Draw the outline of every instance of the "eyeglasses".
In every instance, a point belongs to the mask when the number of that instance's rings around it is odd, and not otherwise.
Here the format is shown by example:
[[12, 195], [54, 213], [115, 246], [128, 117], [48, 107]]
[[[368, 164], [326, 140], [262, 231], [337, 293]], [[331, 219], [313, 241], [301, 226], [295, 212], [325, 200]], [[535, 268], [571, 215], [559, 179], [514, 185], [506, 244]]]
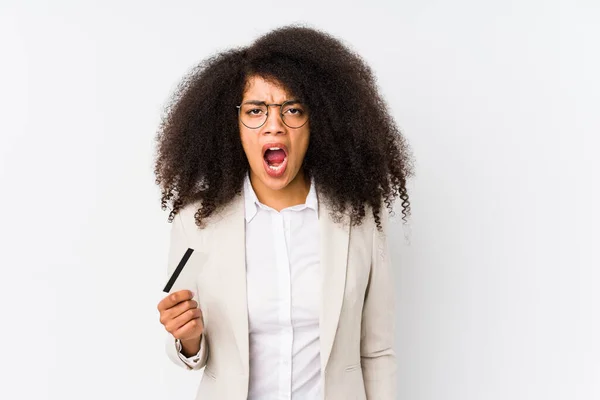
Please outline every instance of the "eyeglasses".
[[280, 107], [280, 116], [284, 124], [291, 128], [299, 128], [306, 124], [308, 120], [308, 115], [307, 108], [304, 104], [297, 100], [290, 100], [280, 104], [268, 104], [264, 102], [254, 101], [245, 102], [238, 106], [238, 116], [243, 125], [251, 129], [257, 129], [264, 125], [268, 118], [270, 106], [276, 106]]

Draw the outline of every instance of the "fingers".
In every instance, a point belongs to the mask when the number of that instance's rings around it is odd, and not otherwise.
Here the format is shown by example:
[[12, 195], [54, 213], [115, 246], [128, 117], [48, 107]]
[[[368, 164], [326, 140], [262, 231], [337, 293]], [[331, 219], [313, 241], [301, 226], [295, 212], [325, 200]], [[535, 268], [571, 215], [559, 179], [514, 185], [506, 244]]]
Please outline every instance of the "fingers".
[[200, 309], [194, 308], [195, 309], [190, 309], [177, 317], [167, 322], [165, 329], [179, 339], [185, 338], [195, 331], [198, 334], [197, 330], [202, 328], [202, 314]]
[[170, 333], [177, 339], [184, 340], [190, 338], [200, 337], [203, 332], [203, 324], [201, 318], [196, 318], [189, 321], [182, 326], [174, 332]]
[[160, 322], [164, 325], [170, 321], [178, 317], [183, 314], [189, 310], [198, 308], [198, 303], [193, 300], [189, 300], [182, 302], [169, 309], [165, 310], [160, 313]]
[[193, 292], [186, 290], [183, 290], [173, 293], [165, 297], [158, 305], [158, 309], [160, 313], [160, 321], [167, 331], [172, 334], [175, 338], [182, 340], [199, 337], [203, 331], [202, 313], [196, 301], [192, 300], [193, 296]]
[[186, 290], [180, 290], [169, 295], [162, 299], [159, 303], [157, 307], [161, 313], [166, 310], [171, 308], [181, 302], [189, 300], [193, 298], [193, 292]]

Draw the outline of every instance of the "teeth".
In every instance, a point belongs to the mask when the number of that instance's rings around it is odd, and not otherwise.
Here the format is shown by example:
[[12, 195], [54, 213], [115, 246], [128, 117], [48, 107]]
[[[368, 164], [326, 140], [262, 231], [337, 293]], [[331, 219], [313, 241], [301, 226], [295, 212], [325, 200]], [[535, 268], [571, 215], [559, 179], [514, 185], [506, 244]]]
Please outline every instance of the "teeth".
[[267, 166], [272, 170], [277, 171], [281, 169], [283, 166], [283, 162], [282, 164], [276, 167], [271, 165]]
[[280, 148], [276, 147], [271, 147], [273, 148], [270, 148], [268, 149], [273, 151], [276, 150], [280, 150]]

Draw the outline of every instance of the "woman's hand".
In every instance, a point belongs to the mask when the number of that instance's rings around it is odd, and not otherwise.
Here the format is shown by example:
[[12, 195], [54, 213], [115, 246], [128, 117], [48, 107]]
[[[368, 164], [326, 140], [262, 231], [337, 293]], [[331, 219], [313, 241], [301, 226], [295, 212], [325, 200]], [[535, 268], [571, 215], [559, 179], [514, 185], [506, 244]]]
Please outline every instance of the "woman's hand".
[[186, 348], [185, 344], [196, 343], [199, 345], [199, 341], [204, 329], [202, 318], [202, 312], [198, 307], [198, 303], [192, 299], [193, 293], [187, 290], [181, 290], [168, 295], [160, 301], [157, 308], [160, 313], [160, 321], [167, 331], [172, 334], [174, 338], [179, 339]]

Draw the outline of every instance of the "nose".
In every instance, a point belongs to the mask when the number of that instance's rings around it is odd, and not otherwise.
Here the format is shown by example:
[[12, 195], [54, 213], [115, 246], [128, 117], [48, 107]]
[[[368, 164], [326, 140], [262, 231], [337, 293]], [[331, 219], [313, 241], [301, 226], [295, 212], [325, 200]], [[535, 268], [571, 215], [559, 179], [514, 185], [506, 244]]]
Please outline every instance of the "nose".
[[280, 108], [281, 106], [277, 104], [268, 105], [269, 109], [267, 117], [267, 120], [263, 126], [262, 134], [286, 134], [286, 127], [282, 120], [280, 113]]

